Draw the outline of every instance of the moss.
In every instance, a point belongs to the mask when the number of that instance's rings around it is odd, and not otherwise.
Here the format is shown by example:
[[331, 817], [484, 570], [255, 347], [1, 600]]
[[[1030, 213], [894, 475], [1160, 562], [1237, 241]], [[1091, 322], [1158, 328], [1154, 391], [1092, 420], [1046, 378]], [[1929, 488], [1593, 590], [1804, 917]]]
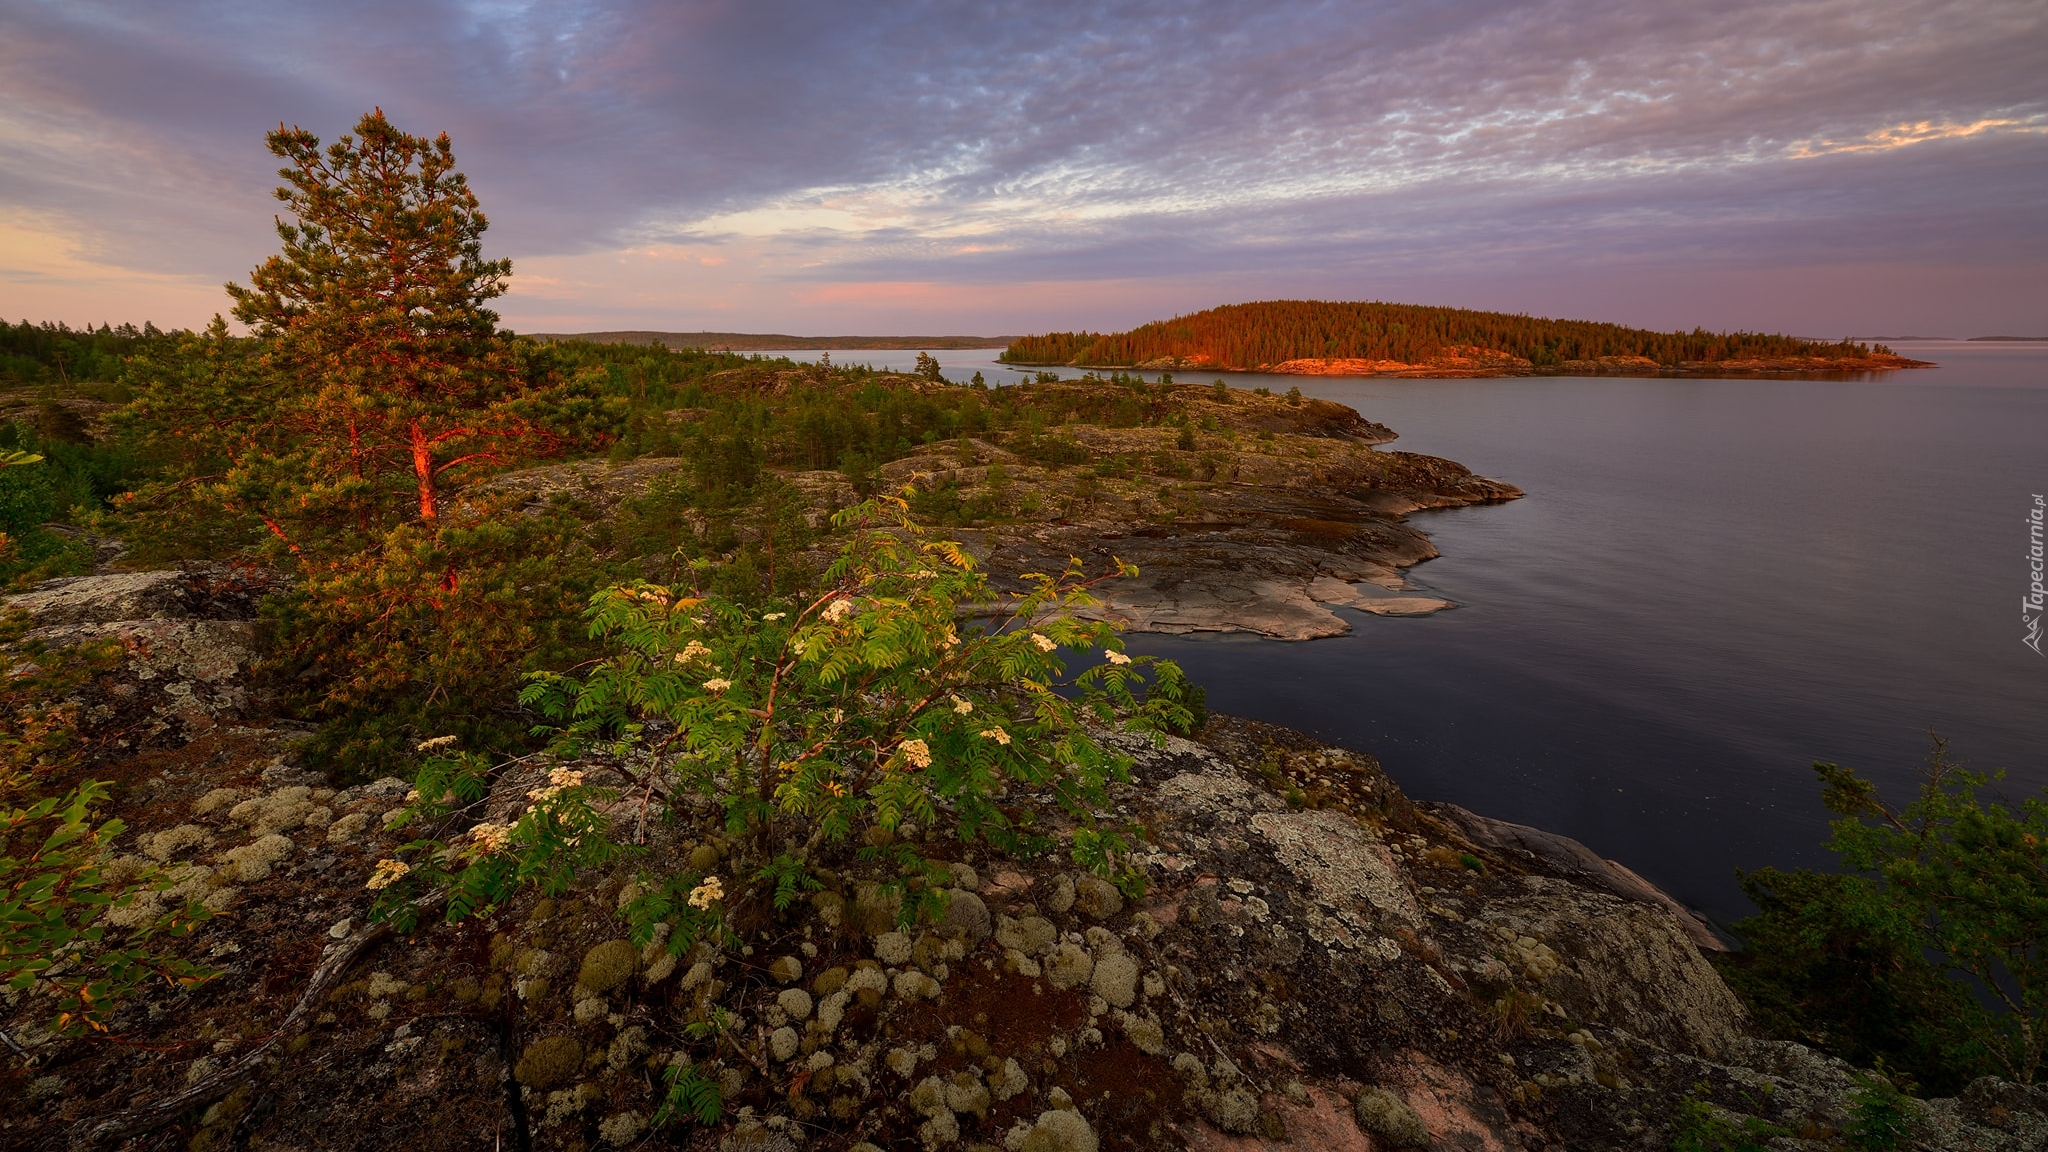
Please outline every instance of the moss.
[[900, 967], [909, 963], [913, 956], [913, 948], [909, 937], [903, 932], [890, 931], [879, 934], [874, 938], [873, 945], [876, 960], [891, 967]]
[[1118, 1011], [1115, 1017], [1123, 1032], [1140, 1051], [1148, 1055], [1161, 1056], [1165, 1051], [1165, 1037], [1161, 1025], [1155, 1021], [1124, 1011]]
[[979, 1117], [985, 1116], [992, 1102], [990, 1090], [973, 1071], [964, 1071], [955, 1074], [945, 1088], [945, 1102], [954, 1113], [965, 1114], [971, 1113]]
[[572, 1037], [554, 1036], [539, 1040], [528, 1046], [516, 1064], [514, 1076], [520, 1083], [538, 1090], [543, 1090], [564, 1082], [581, 1068], [584, 1056], [581, 1044]]
[[847, 968], [835, 966], [820, 973], [813, 982], [813, 990], [818, 997], [822, 998], [840, 990], [846, 984], [849, 974]]
[[1121, 912], [1123, 907], [1123, 897], [1113, 884], [1091, 875], [1082, 875], [1074, 887], [1073, 907], [1091, 919], [1102, 920]]
[[639, 1139], [648, 1126], [646, 1117], [636, 1112], [622, 1112], [609, 1117], [599, 1125], [600, 1138], [608, 1144], [615, 1146], [625, 1146]]
[[1042, 1112], [1037, 1121], [1022, 1138], [1019, 1152], [1097, 1152], [1099, 1146], [1098, 1138], [1085, 1119], [1075, 1112], [1061, 1109]]
[[1198, 1095], [1198, 1103], [1204, 1115], [1219, 1128], [1226, 1132], [1241, 1135], [1251, 1134], [1257, 1130], [1259, 1110], [1257, 1097], [1244, 1087], [1206, 1091]]
[[1046, 908], [1057, 915], [1062, 915], [1072, 908], [1076, 899], [1076, 891], [1072, 878], [1062, 875], [1055, 880], [1054, 885], [1045, 902]]
[[1361, 1126], [1398, 1146], [1409, 1147], [1426, 1147], [1429, 1143], [1429, 1135], [1418, 1114], [1390, 1091], [1383, 1088], [1373, 1088], [1361, 1093], [1355, 1104], [1355, 1113]]
[[637, 971], [639, 952], [628, 940], [616, 939], [596, 945], [585, 954], [577, 981], [584, 987], [596, 993], [607, 992], [626, 982]]

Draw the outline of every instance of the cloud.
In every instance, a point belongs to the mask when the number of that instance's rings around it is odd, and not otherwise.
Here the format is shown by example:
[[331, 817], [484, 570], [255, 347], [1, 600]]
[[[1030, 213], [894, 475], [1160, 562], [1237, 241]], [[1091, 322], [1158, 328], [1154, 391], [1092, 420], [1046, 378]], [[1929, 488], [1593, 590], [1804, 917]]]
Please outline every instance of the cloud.
[[[494, 223], [491, 245], [543, 279], [517, 286], [505, 312], [527, 328], [583, 317], [687, 327], [711, 320], [787, 330], [948, 317], [1017, 329], [1102, 305], [1093, 327], [1143, 321], [1194, 293], [1413, 297], [1417, 285], [1476, 299], [1549, 270], [1599, 300], [1616, 278], [1660, 283], [1678, 266], [1730, 280], [1870, 262], [1890, 268], [1993, 269], [2040, 258], [2048, 105], [2035, 75], [2048, 14], [2032, 0], [1725, 0], [1656, 6], [1612, 0], [1459, 0], [1438, 4], [1156, 2], [1016, 5], [773, 3], [379, 2], [329, 5], [0, 3], [0, 211], [39, 221], [74, 260], [120, 275], [215, 282], [244, 274], [272, 245], [264, 128], [291, 121], [330, 138], [374, 104], [414, 131], [449, 131]], [[2020, 323], [2048, 299], [1915, 290], [1909, 273], [1882, 309]], [[33, 310], [33, 285], [0, 269], [0, 309]]]

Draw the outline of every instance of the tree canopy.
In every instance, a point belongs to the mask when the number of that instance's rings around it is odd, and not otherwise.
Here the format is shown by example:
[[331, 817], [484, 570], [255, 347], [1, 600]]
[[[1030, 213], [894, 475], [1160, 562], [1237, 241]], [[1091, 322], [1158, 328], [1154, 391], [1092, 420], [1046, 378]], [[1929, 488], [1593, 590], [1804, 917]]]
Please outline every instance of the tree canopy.
[[286, 162], [276, 194], [294, 216], [276, 223], [283, 250], [250, 273], [250, 287], [228, 284], [235, 318], [251, 326], [262, 343], [266, 368], [291, 374], [298, 383], [282, 416], [314, 471], [341, 473], [370, 486], [391, 471], [409, 475], [419, 520], [436, 520], [444, 478], [456, 468], [548, 453], [559, 437], [507, 403], [521, 390], [510, 343], [499, 335], [489, 301], [505, 293], [511, 262], [484, 259], [481, 238], [488, 224], [444, 134], [432, 140], [399, 131], [379, 109], [323, 151], [316, 135], [296, 127], [268, 133], [268, 148]]

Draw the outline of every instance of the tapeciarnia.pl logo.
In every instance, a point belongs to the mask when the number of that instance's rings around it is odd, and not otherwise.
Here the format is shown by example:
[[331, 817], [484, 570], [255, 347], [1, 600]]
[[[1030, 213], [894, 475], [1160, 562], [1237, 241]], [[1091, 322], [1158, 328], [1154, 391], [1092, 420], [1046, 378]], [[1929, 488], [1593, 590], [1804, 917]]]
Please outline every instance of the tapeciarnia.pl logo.
[[2028, 558], [2031, 580], [2028, 594], [2023, 599], [2022, 621], [2025, 631], [2022, 642], [2038, 654], [2043, 656], [2042, 641], [2044, 607], [2048, 607], [2048, 589], [2044, 589], [2044, 513], [2048, 513], [2048, 503], [2042, 494], [2033, 494], [2033, 505], [2028, 514], [2029, 545]]

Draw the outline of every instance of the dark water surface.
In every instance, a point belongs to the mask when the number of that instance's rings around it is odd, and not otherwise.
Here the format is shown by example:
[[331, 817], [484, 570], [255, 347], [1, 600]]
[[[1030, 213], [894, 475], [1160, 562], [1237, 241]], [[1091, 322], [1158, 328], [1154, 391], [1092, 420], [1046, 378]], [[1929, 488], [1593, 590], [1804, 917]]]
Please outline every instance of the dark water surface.
[[[1942, 366], [1862, 381], [1567, 378], [1396, 381], [1231, 376], [1233, 386], [1289, 388], [1346, 403], [1402, 434], [1392, 447], [1448, 457], [1529, 493], [1513, 504], [1417, 514], [1444, 556], [1410, 570], [1414, 583], [1462, 606], [1429, 618], [1393, 619], [1349, 613], [1353, 634], [1301, 644], [1228, 637], [1132, 637], [1132, 648], [1172, 656], [1208, 687], [1212, 708], [1289, 725], [1376, 755], [1409, 794], [1572, 835], [1725, 922], [1745, 913], [1734, 867], [1825, 865], [1826, 819], [1809, 765], [1817, 758], [1853, 765], [1903, 800], [1933, 727], [1972, 768], [2009, 768], [2009, 795], [2048, 787], [2048, 660], [2022, 646], [2027, 507], [2048, 488], [2048, 346], [1933, 343], [1899, 349]], [[938, 353], [949, 377], [1015, 378], [986, 352]]]

